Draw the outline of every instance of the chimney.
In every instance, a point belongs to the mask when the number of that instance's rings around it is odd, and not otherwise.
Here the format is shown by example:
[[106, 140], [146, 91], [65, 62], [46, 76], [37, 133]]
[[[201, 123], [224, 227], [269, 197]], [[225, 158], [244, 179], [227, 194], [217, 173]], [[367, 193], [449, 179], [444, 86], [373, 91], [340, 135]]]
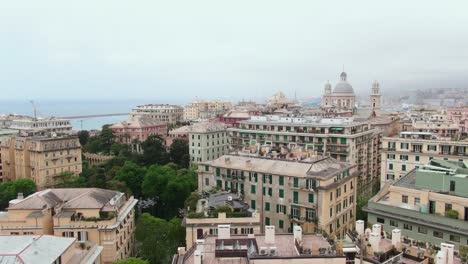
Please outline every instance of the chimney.
[[195, 250], [194, 255], [194, 264], [202, 264], [202, 256], [203, 256], [202, 252], [198, 251], [200, 250]]
[[395, 248], [399, 248], [399, 247], [401, 243], [401, 230], [399, 229], [393, 229], [392, 232], [392, 244]]
[[380, 245], [381, 234], [379, 233], [372, 232], [370, 235], [369, 239], [369, 243], [370, 243], [372, 248], [374, 252], [380, 252], [379, 243]]
[[298, 243], [302, 242], [302, 228], [300, 226], [296, 225], [295, 225], [293, 229], [294, 240], [300, 242]]
[[275, 242], [275, 226], [265, 226], [265, 243], [268, 244], [274, 244]]
[[374, 233], [378, 233], [380, 236], [382, 231], [382, 226], [379, 224], [374, 224], [372, 227], [372, 232]]
[[218, 239], [229, 239], [230, 237], [230, 225], [218, 225]]
[[444, 253], [445, 259], [446, 262], [443, 264], [453, 264], [454, 262], [454, 245], [452, 244], [445, 243], [441, 243], [441, 251]]
[[17, 199], [20, 200], [24, 199], [24, 196], [22, 192], [18, 192], [20, 193], [17, 193]]
[[365, 222], [362, 220], [357, 220], [356, 223], [356, 231], [358, 234], [360, 236], [364, 235]]

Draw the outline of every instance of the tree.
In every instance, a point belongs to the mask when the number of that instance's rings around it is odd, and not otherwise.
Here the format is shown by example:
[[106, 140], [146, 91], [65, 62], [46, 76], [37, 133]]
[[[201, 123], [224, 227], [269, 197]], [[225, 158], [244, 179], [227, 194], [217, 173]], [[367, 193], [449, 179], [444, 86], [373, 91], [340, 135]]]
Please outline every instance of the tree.
[[135, 234], [137, 241], [141, 243], [139, 248], [141, 256], [153, 264], [170, 263], [172, 255], [177, 251], [177, 247], [184, 245], [185, 230], [181, 225], [180, 219], [174, 218], [169, 221], [154, 217], [146, 213], [142, 214], [137, 223]]
[[143, 164], [147, 166], [156, 164], [157, 165], [163, 165], [169, 163], [169, 156], [166, 150], [165, 141], [161, 136], [157, 135], [152, 135], [143, 142], [141, 144], [143, 151], [142, 160]]
[[112, 264], [151, 264], [147, 261], [139, 258], [127, 258], [129, 259], [124, 259], [112, 262], [114, 263]]
[[59, 174], [56, 178], [54, 187], [59, 188], [79, 188], [86, 187], [86, 181], [84, 177], [74, 175], [74, 174], [69, 172], [66, 172]]
[[86, 130], [82, 130], [78, 132], [78, 136], [80, 144], [83, 146], [84, 146], [88, 143], [90, 136], [89, 132]]
[[9, 206], [9, 201], [17, 198], [18, 193], [23, 193], [24, 198], [25, 197], [35, 192], [37, 188], [35, 182], [30, 179], [19, 179], [17, 180], [0, 184], [0, 209], [4, 209]]
[[194, 212], [196, 211], [196, 207], [198, 202], [201, 198], [200, 194], [197, 193], [199, 192], [192, 192], [189, 196], [185, 201], [184, 204], [184, 208], [190, 210], [188, 211]]
[[188, 140], [179, 138], [174, 140], [170, 147], [169, 154], [171, 161], [183, 168], [188, 168], [190, 163], [189, 145]]
[[136, 164], [132, 162], [127, 161], [118, 171], [114, 179], [120, 181], [125, 182], [128, 187], [136, 198], [141, 197], [141, 190], [144, 177], [146, 173], [146, 167], [141, 167]]

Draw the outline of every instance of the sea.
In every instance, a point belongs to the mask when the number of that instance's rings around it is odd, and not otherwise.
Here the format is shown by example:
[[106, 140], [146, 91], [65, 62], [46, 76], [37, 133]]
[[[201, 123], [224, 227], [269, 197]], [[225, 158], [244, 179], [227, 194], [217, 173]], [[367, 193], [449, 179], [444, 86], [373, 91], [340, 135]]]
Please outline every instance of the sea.
[[[115, 100], [111, 101], [103, 100], [43, 100], [37, 101], [33, 102], [36, 107], [38, 117], [61, 117], [80, 116], [106, 114], [129, 113], [136, 105], [151, 103], [167, 103], [154, 100]], [[129, 115], [121, 116], [112, 116], [88, 118], [71, 119], [74, 130], [91, 130], [95, 129], [100, 130], [103, 125], [116, 123], [127, 119]], [[33, 116], [34, 112], [32, 103], [27, 100], [0, 100], [0, 115], [5, 114], [13, 114]]]

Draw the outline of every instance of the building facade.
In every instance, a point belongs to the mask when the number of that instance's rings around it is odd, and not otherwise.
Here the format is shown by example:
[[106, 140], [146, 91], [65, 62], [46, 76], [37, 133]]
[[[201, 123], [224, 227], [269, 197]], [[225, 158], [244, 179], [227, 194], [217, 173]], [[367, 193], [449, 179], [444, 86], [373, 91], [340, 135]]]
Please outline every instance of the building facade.
[[394, 181], [399, 179], [412, 170], [430, 162], [433, 159], [440, 159], [454, 161], [464, 161], [468, 160], [468, 141], [439, 140], [435, 134], [426, 132], [401, 132], [399, 137], [382, 137], [382, 143], [381, 158], [382, 162], [381, 169], [381, 187], [388, 181]]
[[250, 120], [240, 121], [240, 128], [228, 128], [232, 149], [241, 149], [251, 145], [257, 145], [261, 146], [266, 145], [277, 148], [284, 146], [291, 150], [298, 148], [314, 151], [317, 155], [330, 156], [340, 161], [352, 163], [358, 165], [359, 180], [359, 192], [361, 196], [369, 197], [379, 189], [380, 169], [380, 164], [379, 160], [380, 154], [380, 132], [374, 129], [366, 122], [354, 122], [352, 118], [323, 118], [315, 116], [298, 118], [294, 117], [262, 116], [254, 116]]
[[36, 134], [41, 134], [53, 132], [54, 133], [70, 133], [72, 130], [72, 125], [69, 119], [54, 118], [52, 117], [50, 118], [31, 118], [13, 119], [10, 124], [9, 128], [21, 131], [30, 132]]
[[183, 107], [177, 105], [161, 104], [149, 104], [145, 105], [140, 105], [133, 109], [131, 113], [131, 117], [139, 116], [143, 116], [154, 119], [158, 121], [164, 122], [170, 124], [175, 124], [178, 122], [183, 120], [184, 111]]
[[455, 245], [457, 249], [461, 245], [466, 246], [468, 240], [468, 169], [464, 162], [432, 159], [428, 164], [413, 170], [395, 182], [390, 182], [374, 197], [370, 200], [368, 206], [364, 209], [368, 214], [368, 223], [373, 224], [382, 224], [385, 231], [389, 232], [394, 228], [401, 229], [402, 235], [424, 243], [439, 244], [447, 241]]
[[[0, 129], [0, 145], [4, 138], [6, 138], [14, 135], [18, 133], [20, 131], [8, 129]], [[0, 183], [3, 182], [3, 169], [2, 162], [1, 149], [0, 151]]]
[[204, 119], [216, 117], [218, 115], [223, 114], [227, 111], [232, 110], [232, 103], [230, 102], [218, 100], [212, 100], [210, 101], [195, 101], [189, 104], [184, 107], [184, 120], [188, 120]]
[[352, 115], [354, 111], [355, 106], [356, 102], [356, 96], [352, 87], [347, 80], [347, 75], [344, 71], [340, 75], [340, 80], [335, 86], [332, 91], [332, 86], [329, 81], [325, 85], [321, 108], [328, 112], [348, 112]]
[[164, 138], [167, 136], [167, 123], [159, 121], [155, 119], [144, 116], [132, 116], [129, 120], [123, 121], [118, 123], [111, 126], [110, 127], [116, 137], [116, 139], [119, 143], [126, 144], [130, 146], [132, 151], [141, 153], [143, 151], [141, 148], [141, 142], [145, 141], [149, 137], [158, 135]]
[[96, 188], [73, 188], [71, 189], [48, 189], [33, 194], [25, 198], [21, 198], [11, 201], [7, 212], [0, 212], [0, 234], [5, 235], [52, 235], [60, 237], [66, 237], [77, 238], [78, 242], [83, 243], [85, 247], [97, 245], [103, 247], [101, 258], [101, 263], [111, 263], [116, 260], [128, 258], [134, 254], [134, 235], [135, 223], [134, 208], [138, 201], [132, 197], [127, 198], [124, 193]]
[[188, 134], [189, 138], [189, 150], [191, 158], [191, 163], [198, 163], [207, 161], [215, 159], [229, 152], [229, 141], [228, 137], [227, 128], [225, 124], [213, 122], [199, 122], [201, 123], [196, 123], [190, 126]]
[[292, 232], [294, 225], [301, 225], [305, 232], [312, 233], [322, 230], [333, 237], [343, 238], [346, 231], [353, 230], [355, 221], [357, 186], [357, 166], [338, 161], [330, 157], [322, 158], [312, 162], [305, 162], [289, 161], [233, 155], [226, 155], [218, 159], [199, 164], [198, 191], [206, 191], [216, 188], [239, 193], [248, 204], [262, 215], [261, 225], [275, 225], [278, 232]]
[[60, 178], [59, 176], [65, 173], [70, 173], [74, 175], [79, 175], [82, 170], [82, 165], [81, 146], [77, 136], [67, 135], [61, 136], [14, 136], [5, 138], [0, 144], [0, 150], [2, 158], [2, 165], [4, 182], [24, 178], [32, 179], [40, 190], [54, 185]]

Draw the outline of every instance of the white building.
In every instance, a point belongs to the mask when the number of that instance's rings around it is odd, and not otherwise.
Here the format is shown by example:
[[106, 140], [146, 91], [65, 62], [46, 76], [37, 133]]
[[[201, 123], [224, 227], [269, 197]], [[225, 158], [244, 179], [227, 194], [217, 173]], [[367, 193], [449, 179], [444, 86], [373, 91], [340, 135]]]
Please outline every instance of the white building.
[[159, 121], [164, 122], [171, 124], [174, 124], [183, 119], [184, 111], [183, 107], [177, 105], [161, 104], [149, 104], [145, 105], [140, 105], [133, 109], [130, 116], [134, 117], [139, 115], [149, 117], [155, 119]]

